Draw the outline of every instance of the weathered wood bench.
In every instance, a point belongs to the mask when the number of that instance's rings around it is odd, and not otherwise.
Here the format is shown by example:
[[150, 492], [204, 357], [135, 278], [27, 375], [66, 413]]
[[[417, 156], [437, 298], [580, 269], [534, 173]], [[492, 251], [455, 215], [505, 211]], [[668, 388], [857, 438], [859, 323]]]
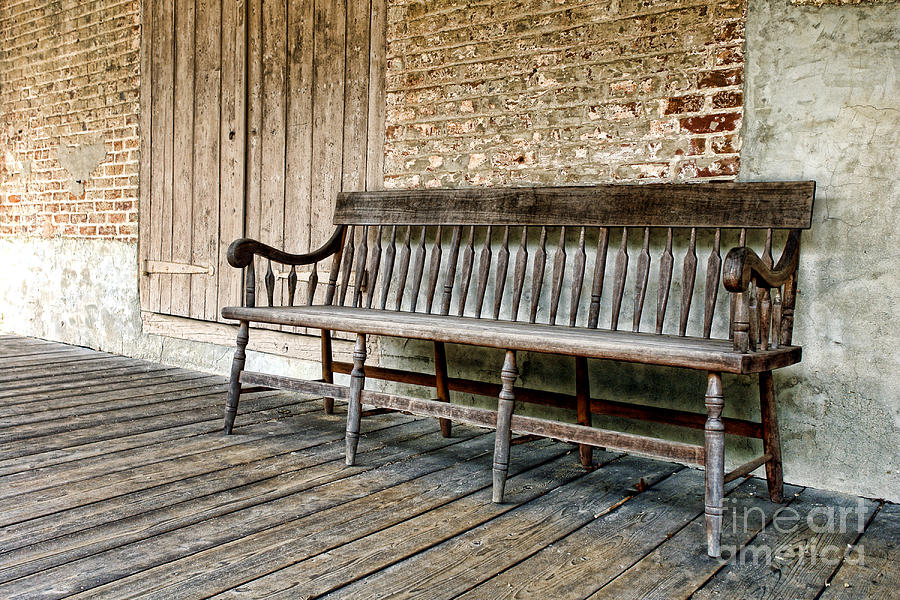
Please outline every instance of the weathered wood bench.
[[[718, 557], [725, 483], [765, 465], [771, 499], [782, 500], [782, 471], [772, 371], [800, 361], [802, 349], [791, 344], [801, 231], [811, 225], [814, 182], [734, 183], [369, 192], [339, 194], [334, 215], [335, 233], [321, 249], [296, 256], [246, 238], [233, 242], [228, 253], [229, 264], [245, 270], [244, 307], [224, 308], [223, 317], [240, 321], [226, 410], [225, 431], [232, 431], [242, 385], [268, 386], [322, 395], [330, 413], [335, 398], [347, 400], [346, 463], [355, 463], [363, 404], [441, 418], [441, 431], [449, 436], [451, 420], [496, 428], [493, 474], [493, 501], [502, 502], [509, 460], [511, 431], [579, 443], [582, 463], [590, 465], [592, 447], [606, 447], [705, 465], [708, 554]], [[587, 358], [688, 368], [707, 372], [706, 414], [591, 398]], [[250, 322], [319, 329], [322, 342], [322, 378], [313, 382], [244, 371]], [[434, 343], [435, 374], [365, 366], [367, 334], [424, 340]], [[573, 355], [575, 396], [517, 387], [516, 351]], [[490, 347], [506, 350], [499, 384], [448, 377], [445, 343]], [[592, 413], [705, 429], [705, 446], [694, 445], [591, 427]], [[724, 417], [722, 373], [759, 376], [761, 422]], [[725, 474], [724, 437], [726, 433], [762, 439], [763, 455]], [[576, 409], [577, 424], [513, 414], [515, 399]], [[435, 387], [436, 401], [363, 389], [367, 377]], [[332, 360], [332, 331], [356, 333], [352, 364]], [[451, 390], [499, 398], [497, 411], [449, 403]], [[287, 306], [273, 306], [276, 288], [272, 262], [291, 266], [284, 283]], [[258, 257], [264, 261], [267, 307], [255, 307]], [[304, 306], [294, 306], [298, 285], [297, 267], [311, 266]], [[703, 243], [709, 246], [703, 293], [695, 284], [698, 268], [697, 251]], [[669, 303], [676, 254], [684, 254], [673, 295], [680, 293], [680, 307]], [[656, 317], [643, 311], [648, 290], [656, 283]], [[326, 285], [318, 286], [318, 263], [331, 262]], [[620, 330], [620, 316], [629, 302], [632, 306], [630, 327]], [[333, 384], [335, 373], [350, 374], [350, 387]], [[772, 243], [785, 244], [780, 260], [774, 265]], [[651, 278], [651, 250], [660, 254], [655, 276]], [[722, 261], [720, 248], [728, 242], [734, 245]], [[754, 238], [763, 248], [759, 255], [749, 247]], [[676, 313], [677, 321], [667, 325], [666, 312]], [[629, 261], [629, 243], [638, 258]]]

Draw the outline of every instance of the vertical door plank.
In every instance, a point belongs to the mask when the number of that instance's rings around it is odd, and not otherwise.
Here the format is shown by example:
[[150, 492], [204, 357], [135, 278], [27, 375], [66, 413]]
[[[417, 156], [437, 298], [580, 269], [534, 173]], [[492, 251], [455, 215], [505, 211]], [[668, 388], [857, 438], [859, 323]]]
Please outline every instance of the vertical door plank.
[[[341, 40], [340, 32], [334, 32], [335, 53], [345, 55], [343, 70], [343, 162], [342, 191], [361, 191], [366, 189], [367, 169], [367, 153], [369, 101], [369, 73], [370, 19], [369, 0], [345, 0], [339, 4], [346, 7], [346, 38], [338, 49], [338, 45]], [[326, 198], [327, 212], [322, 215], [321, 231], [326, 240], [333, 209], [334, 196]], [[339, 94], [339, 86], [335, 93]]]
[[[248, 0], [247, 24], [247, 80], [246, 113], [247, 117], [245, 216], [244, 230], [247, 236], [256, 239], [261, 239], [261, 195], [262, 133], [262, 109], [263, 105], [262, 86], [262, 0]], [[257, 286], [262, 283], [257, 277]]]
[[[175, 0], [175, 34], [174, 113], [172, 121], [174, 127], [173, 150], [172, 261], [180, 263], [192, 263], [192, 243], [194, 158], [194, 100], [195, 50], [194, 46], [195, 22], [195, 0]], [[190, 317], [191, 287], [191, 276], [187, 274], [173, 274], [171, 278], [170, 314]]]
[[313, 123], [314, 39], [314, 1], [287, 3], [286, 16], [286, 35], [287, 39], [286, 56], [286, 106], [284, 228], [285, 249], [289, 252], [304, 252], [310, 250], [310, 230], [309, 215], [312, 187]]
[[383, 189], [383, 172], [386, 113], [385, 105], [386, 75], [387, 13], [386, 0], [371, 0], [369, 7], [371, 13], [369, 21], [370, 25], [368, 58], [369, 62], [368, 85], [368, 132], [366, 170], [366, 189], [371, 190]]
[[151, 276], [143, 273], [145, 261], [150, 259], [150, 240], [154, 226], [151, 217], [151, 151], [153, 100], [151, 83], [153, 26], [153, 3], [148, 2], [142, 8], [141, 67], [140, 100], [141, 104], [140, 131], [140, 141], [141, 159], [139, 169], [139, 225], [138, 238], [140, 274], [139, 285], [140, 308], [147, 311], [151, 310], [150, 296]]
[[[286, 45], [285, 24], [287, 20], [287, 3], [282, 0], [262, 0], [262, 118], [261, 145], [260, 240], [277, 248], [284, 248], [285, 214], [285, 172], [286, 94]], [[282, 304], [283, 279], [279, 278], [276, 285], [275, 304]]]
[[[341, 0], [316, 0], [314, 12], [314, 71], [313, 98], [312, 191], [308, 221], [311, 227], [310, 244], [317, 248], [330, 234], [334, 198], [343, 185], [342, 165], [346, 165], [342, 155], [345, 143], [343, 121], [344, 114], [345, 41], [346, 19], [345, 3]], [[348, 172], [347, 189], [356, 187], [360, 176]]]
[[241, 273], [227, 263], [226, 253], [229, 243], [244, 235], [244, 170], [246, 131], [245, 114], [246, 74], [245, 70], [246, 48], [247, 4], [242, 0], [229, 0], [222, 3], [221, 109], [219, 138], [220, 152], [220, 185], [217, 280], [210, 285], [217, 285], [216, 318], [221, 320], [221, 309], [226, 306], [240, 305]]
[[[312, 192], [312, 158], [314, 55], [314, 1], [293, 3], [285, 2], [284, 34], [286, 38], [285, 61], [285, 115], [284, 210], [283, 237], [285, 249], [289, 252], [304, 252], [311, 248], [309, 214]], [[314, 298], [315, 288], [309, 278], [306, 292], [308, 298]], [[304, 333], [308, 331], [304, 328], [290, 328], [294, 331]]]
[[[150, 258], [154, 260], [170, 260], [172, 247], [172, 172], [173, 130], [172, 126], [174, 75], [174, 0], [169, 0], [155, 4], [153, 16], [152, 61], [151, 71], [152, 75], [151, 168], [151, 221]], [[170, 306], [171, 276], [160, 274], [153, 274], [150, 281], [150, 308], [157, 312], [168, 312]]]
[[[219, 226], [219, 152], [221, 68], [221, 37], [222, 29], [220, 0], [197, 0], [195, 15], [195, 41], [196, 45], [195, 60], [196, 75], [194, 82], [194, 159], [192, 243], [191, 248], [193, 264], [209, 267], [216, 264]], [[190, 317], [215, 321], [217, 299], [216, 276], [206, 273], [191, 275]]]

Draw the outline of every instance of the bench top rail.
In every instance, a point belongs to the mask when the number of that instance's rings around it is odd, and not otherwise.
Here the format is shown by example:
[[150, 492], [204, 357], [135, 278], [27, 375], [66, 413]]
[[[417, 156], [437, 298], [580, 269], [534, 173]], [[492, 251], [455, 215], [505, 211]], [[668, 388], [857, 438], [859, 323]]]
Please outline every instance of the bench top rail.
[[811, 226], [815, 183], [811, 181], [791, 182], [756, 182], [689, 184], [602, 185], [557, 187], [481, 188], [427, 190], [396, 190], [342, 193], [338, 195], [333, 222], [338, 225], [493, 225], [647, 227], [748, 228], [805, 229]]

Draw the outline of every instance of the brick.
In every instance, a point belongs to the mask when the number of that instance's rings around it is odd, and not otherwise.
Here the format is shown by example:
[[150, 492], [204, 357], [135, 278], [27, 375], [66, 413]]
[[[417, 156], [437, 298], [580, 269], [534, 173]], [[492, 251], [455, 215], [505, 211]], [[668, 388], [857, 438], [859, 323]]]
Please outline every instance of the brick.
[[704, 97], [700, 95], [685, 96], [669, 98], [665, 101], [665, 107], [663, 111], [663, 116], [685, 113], [696, 112], [700, 111], [703, 106], [704, 101]]
[[718, 88], [736, 86], [741, 85], [743, 81], [742, 69], [721, 69], [699, 73], [698, 84], [698, 88]]
[[727, 136], [715, 137], [710, 138], [710, 146], [713, 153], [720, 154], [731, 154], [739, 152], [740, 148], [737, 136], [733, 135], [725, 135]]
[[732, 131], [736, 130], [738, 121], [741, 117], [741, 113], [734, 112], [682, 118], [680, 121], [680, 125], [683, 130], [696, 134], [713, 133], [724, 131]]
[[724, 91], [713, 94], [712, 105], [714, 109], [735, 108], [739, 108], [743, 106], [743, 95], [741, 91]]

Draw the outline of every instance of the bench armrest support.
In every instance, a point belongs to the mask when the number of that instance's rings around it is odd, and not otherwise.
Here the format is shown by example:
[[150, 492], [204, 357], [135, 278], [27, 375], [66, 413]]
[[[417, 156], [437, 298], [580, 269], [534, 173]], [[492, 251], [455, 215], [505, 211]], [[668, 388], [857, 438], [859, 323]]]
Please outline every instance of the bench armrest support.
[[772, 288], [779, 287], [789, 282], [798, 269], [800, 249], [800, 230], [795, 229], [790, 231], [784, 250], [777, 264], [772, 268], [768, 267], [754, 251], [747, 247], [734, 248], [729, 251], [724, 261], [723, 282], [725, 287], [729, 292], [738, 293], [747, 291], [752, 280], [761, 288]]
[[[747, 247], [733, 248], [726, 256], [723, 273], [723, 283], [726, 289], [733, 294], [734, 309], [733, 332], [734, 351], [744, 353], [757, 349], [757, 338], [767, 347], [769, 327], [774, 329], [775, 344], [790, 345], [791, 341], [800, 249], [800, 229], [792, 229], [779, 260], [775, 267], [769, 267], [754, 251]], [[776, 288], [776, 308], [774, 316], [774, 323], [770, 323], [769, 304], [764, 305], [764, 310], [758, 310], [757, 303], [758, 294], [767, 303], [770, 288]], [[783, 302], [781, 291], [782, 285], [784, 289]], [[760, 327], [764, 328], [761, 336], [759, 332]], [[763, 346], [761, 350], [769, 349]]]
[[334, 254], [340, 250], [343, 239], [343, 226], [338, 226], [329, 240], [319, 248], [309, 253], [303, 254], [291, 254], [249, 238], [241, 238], [232, 242], [227, 251], [227, 259], [230, 265], [236, 268], [244, 268], [250, 265], [255, 255], [267, 258], [277, 263], [293, 266], [306, 265], [316, 263]]

